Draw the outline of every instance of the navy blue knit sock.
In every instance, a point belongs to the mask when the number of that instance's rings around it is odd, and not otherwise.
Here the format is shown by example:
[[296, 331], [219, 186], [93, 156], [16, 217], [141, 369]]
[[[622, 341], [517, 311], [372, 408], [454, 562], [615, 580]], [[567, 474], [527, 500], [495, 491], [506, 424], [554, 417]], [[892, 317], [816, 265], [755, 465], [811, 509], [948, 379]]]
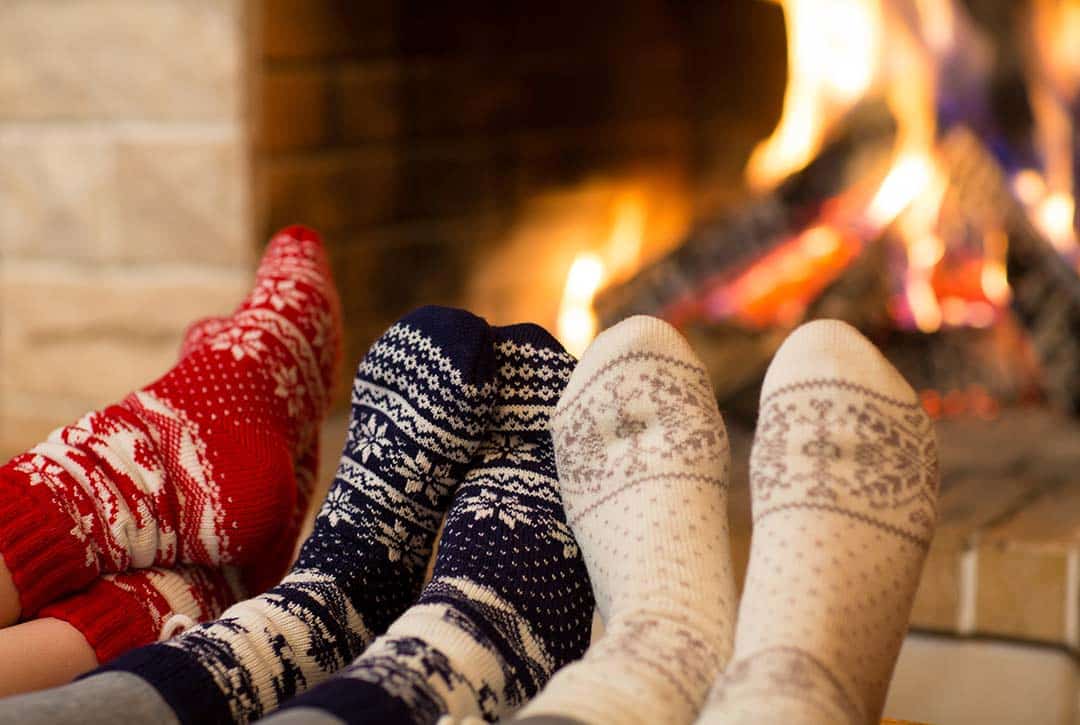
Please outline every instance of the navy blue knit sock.
[[288, 703], [282, 717], [293, 708], [316, 708], [347, 722], [435, 723], [441, 715], [480, 717], [492, 721], [511, 713], [539, 691], [558, 668], [582, 655], [589, 642], [594, 600], [585, 567], [562, 510], [548, 420], [575, 362], [552, 337], [532, 324], [495, 329], [498, 387], [489, 434], [450, 507], [432, 578], [417, 602], [351, 665], [325, 684]]
[[273, 711], [285, 700], [317, 684], [354, 659], [417, 598], [439, 524], [458, 485], [487, 432], [494, 387], [493, 331], [483, 320], [460, 310], [426, 307], [406, 316], [379, 339], [361, 362], [354, 384], [352, 418], [338, 473], [294, 568], [282, 583], [265, 594], [231, 607], [215, 622], [194, 627], [176, 639], [130, 652], [101, 670], [133, 672], [155, 688], [183, 722], [246, 722]]

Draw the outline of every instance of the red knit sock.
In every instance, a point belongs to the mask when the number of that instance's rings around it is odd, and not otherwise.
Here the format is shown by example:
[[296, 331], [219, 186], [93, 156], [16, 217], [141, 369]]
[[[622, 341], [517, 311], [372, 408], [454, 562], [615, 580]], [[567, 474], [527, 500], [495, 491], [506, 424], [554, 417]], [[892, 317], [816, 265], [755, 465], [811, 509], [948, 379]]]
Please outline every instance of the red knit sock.
[[[132, 649], [166, 639], [195, 624], [213, 620], [238, 600], [259, 593], [250, 591], [242, 584], [244, 576], [233, 567], [215, 568], [193, 565], [178, 565], [174, 570], [157, 567], [101, 576], [88, 588], [45, 606], [37, 616], [61, 619], [79, 631], [93, 648], [100, 665]], [[293, 545], [304, 516], [307, 502], [318, 472], [319, 440], [317, 436], [302, 454], [296, 465], [297, 488], [302, 504], [296, 507], [294, 519], [280, 541], [291, 561]], [[197, 329], [206, 325], [198, 323], [186, 335], [181, 357], [185, 355], [188, 346], [197, 340]]]
[[293, 469], [302, 455], [309, 455], [327, 406], [340, 352], [340, 311], [322, 245], [315, 232], [294, 226], [273, 237], [257, 273], [255, 288], [232, 317], [206, 320], [190, 330], [179, 363], [155, 383], [50, 435], [48, 440], [0, 467], [0, 551], [19, 591], [24, 616], [67, 593], [87, 586], [99, 573], [185, 562], [210, 566], [235, 565], [245, 568], [247, 587], [258, 591], [276, 582], [289, 562], [303, 498]]
[[67, 622], [81, 633], [94, 650], [99, 664], [103, 664], [131, 649], [166, 639], [195, 624], [214, 619], [246, 593], [233, 574], [210, 568], [192, 565], [181, 565], [174, 569], [153, 568], [102, 576], [87, 589], [48, 605], [40, 613], [40, 617], [53, 617]]

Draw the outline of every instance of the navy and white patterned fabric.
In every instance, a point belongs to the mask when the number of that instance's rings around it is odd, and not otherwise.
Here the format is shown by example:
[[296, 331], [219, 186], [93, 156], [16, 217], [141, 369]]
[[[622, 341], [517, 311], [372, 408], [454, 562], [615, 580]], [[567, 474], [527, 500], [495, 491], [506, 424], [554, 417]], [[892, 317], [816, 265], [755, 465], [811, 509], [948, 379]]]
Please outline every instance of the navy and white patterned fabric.
[[594, 599], [585, 566], [564, 516], [548, 422], [575, 362], [549, 334], [532, 324], [495, 329], [498, 388], [489, 433], [452, 502], [439, 547], [433, 577], [414, 606], [352, 664], [328, 682], [289, 703], [287, 707], [317, 708], [347, 722], [433, 723], [445, 715], [495, 720], [510, 714], [538, 692], [558, 668], [582, 656], [589, 642]]
[[461, 310], [425, 306], [400, 320], [375, 343], [359, 366], [352, 395], [352, 418], [339, 469], [310, 535], [288, 577], [269, 592], [231, 607], [217, 621], [194, 627], [173, 640], [130, 652], [103, 669], [133, 672], [154, 686], [183, 722], [248, 722], [271, 712], [288, 699], [316, 685], [353, 660], [417, 599], [438, 527], [458, 486], [487, 432], [495, 384], [493, 330], [481, 319]]

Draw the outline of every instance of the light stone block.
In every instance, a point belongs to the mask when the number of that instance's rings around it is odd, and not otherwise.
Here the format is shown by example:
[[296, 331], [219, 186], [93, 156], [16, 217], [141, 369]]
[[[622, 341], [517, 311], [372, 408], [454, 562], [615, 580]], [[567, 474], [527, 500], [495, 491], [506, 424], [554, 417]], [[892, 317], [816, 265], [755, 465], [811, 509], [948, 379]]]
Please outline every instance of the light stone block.
[[[7, 262], [0, 272], [0, 402], [33, 396], [79, 402], [88, 410], [103, 405], [160, 376], [174, 363], [183, 331], [195, 318], [231, 312], [250, 286], [250, 272], [214, 272], [197, 268], [83, 268], [57, 263]], [[4, 413], [6, 426], [15, 423]]]
[[249, 212], [250, 172], [240, 130], [226, 126], [212, 129], [167, 129], [127, 125], [81, 128], [6, 128], [0, 126], [0, 207], [0, 251], [10, 257], [98, 262], [207, 264], [217, 266], [250, 266], [253, 261]]
[[238, 118], [243, 110], [243, 85], [240, 81], [246, 45], [243, 27], [243, 0], [4, 0], [0, 5], [0, 120], [87, 119], [166, 120], [217, 120]]
[[6, 255], [52, 257], [73, 260], [85, 260], [111, 255], [115, 250], [114, 241], [106, 233], [115, 200], [115, 153], [109, 138], [100, 134], [72, 133], [49, 131], [42, 133], [6, 133], [0, 128], [0, 241], [0, 252]]
[[226, 135], [222, 138], [177, 137], [121, 139], [116, 146], [116, 199], [111, 234], [116, 241], [118, 259], [151, 262], [201, 263], [217, 265], [246, 266], [253, 263], [249, 206], [250, 172], [245, 151], [237, 135]]

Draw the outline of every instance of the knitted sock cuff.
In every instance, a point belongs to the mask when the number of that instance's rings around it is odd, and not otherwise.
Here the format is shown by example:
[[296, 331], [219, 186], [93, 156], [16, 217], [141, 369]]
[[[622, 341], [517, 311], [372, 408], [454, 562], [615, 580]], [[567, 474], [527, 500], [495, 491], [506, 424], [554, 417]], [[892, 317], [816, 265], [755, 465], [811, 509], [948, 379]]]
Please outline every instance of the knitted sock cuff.
[[91, 589], [66, 598], [41, 610], [39, 617], [52, 617], [67, 622], [81, 633], [93, 649], [99, 663], [107, 663], [126, 651], [157, 641], [159, 635], [152, 617], [133, 594], [122, 589], [111, 582], [102, 580], [96, 583]]
[[228, 700], [215, 681], [211, 673], [200, 661], [197, 653], [180, 648], [158, 644], [136, 649], [78, 679], [84, 680], [106, 672], [126, 672], [139, 677], [153, 687], [172, 710], [180, 722], [185, 724], [232, 725], [235, 721]]
[[46, 483], [30, 479], [26, 468], [49, 463], [43, 456], [28, 453], [14, 459], [0, 469], [0, 553], [19, 594], [22, 617], [33, 617], [48, 603], [89, 584], [98, 574], [97, 561], [88, 558], [88, 546], [73, 533], [80, 530], [79, 522], [56, 504]]
[[165, 639], [194, 624], [215, 617], [236, 601], [237, 592], [222, 572], [198, 567], [184, 567], [179, 569], [144, 569], [119, 575], [110, 575], [97, 581], [88, 589], [49, 605], [42, 610], [39, 616], [56, 618], [67, 622], [81, 633], [94, 650], [99, 663], [106, 663], [127, 651]]

